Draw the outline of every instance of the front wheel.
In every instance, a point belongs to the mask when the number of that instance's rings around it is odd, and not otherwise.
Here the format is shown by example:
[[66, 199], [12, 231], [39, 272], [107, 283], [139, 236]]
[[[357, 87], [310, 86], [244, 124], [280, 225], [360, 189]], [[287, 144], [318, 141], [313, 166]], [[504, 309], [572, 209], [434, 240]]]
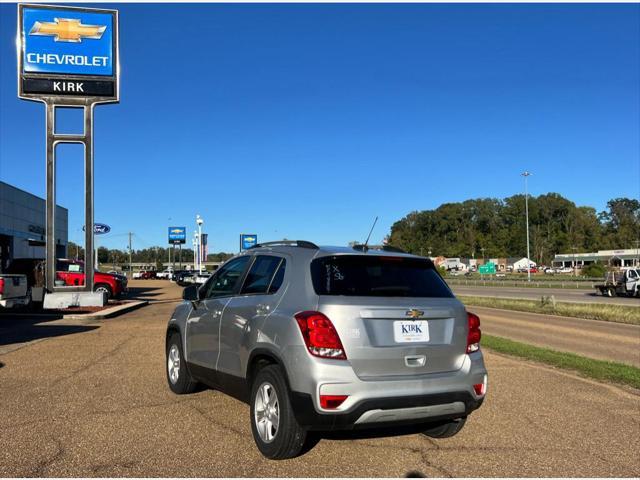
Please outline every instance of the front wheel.
[[193, 393], [197, 387], [197, 382], [191, 376], [186, 366], [182, 349], [182, 344], [180, 334], [173, 332], [168, 339], [166, 347], [166, 353], [167, 379], [170, 389], [177, 394], [184, 394]]
[[110, 286], [106, 284], [96, 284], [94, 288], [94, 292], [99, 293], [104, 293], [106, 297], [106, 301], [107, 301], [112, 297], [113, 293]]
[[456, 419], [447, 421], [431, 426], [422, 432], [426, 436], [433, 438], [448, 438], [453, 436], [460, 432], [464, 426], [466, 422], [466, 417]]
[[267, 458], [275, 460], [293, 458], [299, 455], [304, 446], [307, 433], [298, 423], [294, 415], [289, 398], [289, 391], [281, 368], [276, 365], [269, 365], [259, 371], [252, 385], [250, 400], [250, 418], [253, 436], [256, 444], [261, 453]]

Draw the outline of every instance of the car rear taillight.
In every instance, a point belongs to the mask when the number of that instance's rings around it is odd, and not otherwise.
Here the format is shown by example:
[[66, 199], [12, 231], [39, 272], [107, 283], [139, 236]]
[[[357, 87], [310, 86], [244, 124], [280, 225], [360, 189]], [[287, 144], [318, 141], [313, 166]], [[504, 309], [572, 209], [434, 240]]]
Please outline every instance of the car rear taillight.
[[5, 280], [2, 278], [0, 278], [0, 295], [4, 293]]
[[481, 384], [474, 384], [473, 387], [475, 392], [477, 396], [481, 396], [485, 395], [485, 391], [486, 387], [484, 383], [479, 383]]
[[335, 409], [339, 407], [348, 397], [347, 395], [320, 395], [320, 402], [321, 408], [326, 409]]
[[468, 326], [467, 347], [466, 352], [469, 353], [475, 352], [479, 350], [479, 343], [481, 338], [480, 321], [479, 317], [473, 313], [467, 312], [468, 322]]
[[320, 312], [314, 311], [303, 311], [295, 315], [296, 319], [309, 352], [313, 355], [321, 358], [346, 359], [346, 354], [337, 332], [330, 319]]

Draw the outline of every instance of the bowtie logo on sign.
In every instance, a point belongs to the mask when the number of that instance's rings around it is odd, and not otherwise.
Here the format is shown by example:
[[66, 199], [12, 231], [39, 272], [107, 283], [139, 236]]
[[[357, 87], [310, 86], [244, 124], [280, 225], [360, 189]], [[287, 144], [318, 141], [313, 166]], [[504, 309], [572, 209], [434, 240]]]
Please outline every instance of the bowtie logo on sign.
[[106, 26], [90, 25], [83, 25], [80, 19], [61, 19], [55, 18], [53, 22], [42, 22], [36, 21], [28, 35], [43, 35], [54, 36], [54, 41], [73, 42], [81, 42], [83, 38], [94, 39], [100, 39], [106, 29]]

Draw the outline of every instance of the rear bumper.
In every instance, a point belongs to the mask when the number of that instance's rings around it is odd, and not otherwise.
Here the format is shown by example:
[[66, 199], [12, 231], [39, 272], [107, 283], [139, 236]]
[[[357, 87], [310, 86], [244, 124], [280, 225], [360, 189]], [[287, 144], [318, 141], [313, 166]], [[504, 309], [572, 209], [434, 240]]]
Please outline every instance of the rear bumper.
[[361, 401], [347, 412], [343, 413], [320, 413], [316, 411], [311, 395], [292, 391], [291, 400], [295, 416], [299, 424], [308, 429], [321, 431], [344, 430], [425, 423], [468, 416], [471, 412], [480, 407], [484, 398], [475, 399], [469, 392], [461, 391], [418, 396], [382, 398], [369, 399]]
[[[348, 361], [311, 358], [307, 353], [291, 346], [286, 364], [296, 366], [287, 370], [294, 409], [299, 423], [310, 429], [324, 430], [362, 428], [380, 424], [391, 425], [406, 423], [424, 423], [443, 419], [464, 417], [480, 406], [484, 399], [484, 395], [477, 395], [473, 385], [487, 383], [487, 373], [481, 351], [466, 355], [459, 370], [455, 371], [412, 376], [390, 377], [375, 379], [362, 379], [356, 376]], [[346, 395], [347, 399], [336, 409], [330, 410], [320, 407], [320, 395]]]
[[0, 299], [0, 305], [4, 308], [13, 308], [17, 306], [27, 306], [29, 303], [29, 297], [14, 297], [7, 299]]

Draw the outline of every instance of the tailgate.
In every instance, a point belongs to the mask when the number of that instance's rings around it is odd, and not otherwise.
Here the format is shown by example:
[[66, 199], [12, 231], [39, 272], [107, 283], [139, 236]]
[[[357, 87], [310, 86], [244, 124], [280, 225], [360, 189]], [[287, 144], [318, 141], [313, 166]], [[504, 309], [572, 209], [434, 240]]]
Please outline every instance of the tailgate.
[[466, 354], [467, 321], [465, 308], [454, 298], [407, 299], [389, 298], [369, 298], [359, 303], [333, 297], [321, 297], [319, 309], [331, 319], [341, 339], [349, 361], [358, 377], [365, 379], [400, 376], [414, 376], [460, 370]]

